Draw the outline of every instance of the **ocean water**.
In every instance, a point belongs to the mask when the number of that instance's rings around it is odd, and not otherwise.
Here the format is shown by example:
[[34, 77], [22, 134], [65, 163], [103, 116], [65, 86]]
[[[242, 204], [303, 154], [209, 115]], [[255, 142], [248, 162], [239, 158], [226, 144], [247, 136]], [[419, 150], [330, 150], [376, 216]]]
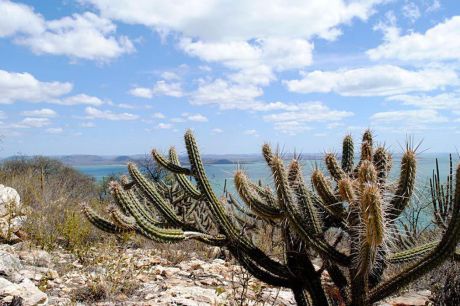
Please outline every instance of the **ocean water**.
[[[237, 164], [216, 164], [204, 165], [209, 179], [211, 180], [213, 187], [217, 194], [222, 193], [226, 181], [227, 187], [229, 191], [233, 191], [233, 175], [236, 169], [242, 169], [247, 173], [249, 177], [255, 181], [261, 180], [265, 184], [272, 184], [272, 179], [270, 171], [265, 162], [256, 162], [239, 165]], [[438, 158], [440, 175], [443, 182], [449, 171], [449, 155], [444, 153], [438, 154], [426, 154], [419, 154], [417, 158], [417, 185], [421, 188], [427, 185], [435, 167], [435, 159]], [[127, 174], [127, 165], [98, 165], [96, 166], [73, 166], [78, 170], [85, 174], [94, 177], [97, 181], [101, 181], [105, 177], [114, 174]], [[323, 170], [324, 166], [322, 160], [302, 160], [304, 174], [307, 179], [316, 166]], [[396, 156], [393, 161], [393, 165], [390, 179], [395, 180], [397, 179], [401, 162], [400, 157]], [[454, 171], [459, 160], [457, 155], [453, 155], [453, 163]]]

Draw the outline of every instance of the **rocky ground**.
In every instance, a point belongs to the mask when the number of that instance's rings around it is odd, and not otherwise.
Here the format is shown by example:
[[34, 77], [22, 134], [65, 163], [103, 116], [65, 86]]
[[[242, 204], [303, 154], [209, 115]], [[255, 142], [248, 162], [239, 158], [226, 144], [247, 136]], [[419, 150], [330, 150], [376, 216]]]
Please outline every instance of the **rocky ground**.
[[[199, 259], [196, 253], [177, 250], [168, 250], [168, 259], [157, 250], [142, 248], [121, 248], [102, 246], [90, 249], [87, 253], [81, 255], [82, 261], [74, 255], [61, 249], [50, 252], [39, 250], [23, 242], [13, 245], [0, 245], [0, 304], [5, 305], [26, 305], [206, 305], [295, 305], [292, 294], [289, 290], [268, 287], [252, 278], [237, 266], [221, 259]], [[409, 292], [402, 296], [391, 299], [381, 305], [427, 305], [429, 298], [429, 291]], [[171, 257], [171, 252], [178, 253]], [[215, 252], [210, 258], [219, 254]]]

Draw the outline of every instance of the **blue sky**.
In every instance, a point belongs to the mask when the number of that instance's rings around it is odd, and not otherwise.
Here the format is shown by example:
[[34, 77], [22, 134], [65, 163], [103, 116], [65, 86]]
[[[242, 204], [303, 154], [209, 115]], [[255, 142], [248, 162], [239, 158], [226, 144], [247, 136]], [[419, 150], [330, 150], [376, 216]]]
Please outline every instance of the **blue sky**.
[[454, 152], [458, 147], [460, 112], [460, 5], [455, 1], [321, 0], [299, 1], [218, 1], [212, 0], [158, 1], [152, 0], [0, 1], [0, 134], [2, 138], [0, 156], [19, 154], [106, 154], [113, 155], [144, 153], [155, 147], [165, 150], [174, 144], [183, 152], [182, 135], [187, 128], [193, 128], [204, 153], [258, 153], [264, 141], [280, 144], [285, 151], [318, 152], [329, 150], [339, 151], [341, 138], [349, 132], [357, 138], [368, 127], [396, 153], [408, 135], [423, 141], [422, 148], [432, 152]]

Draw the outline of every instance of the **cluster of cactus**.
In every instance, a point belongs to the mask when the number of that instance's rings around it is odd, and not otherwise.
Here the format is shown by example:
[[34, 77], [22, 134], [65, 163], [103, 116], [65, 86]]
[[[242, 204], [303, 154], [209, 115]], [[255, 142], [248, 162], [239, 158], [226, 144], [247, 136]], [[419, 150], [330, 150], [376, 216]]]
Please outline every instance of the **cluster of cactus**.
[[[325, 159], [328, 175], [317, 169], [311, 174], [311, 185], [303, 178], [300, 161], [295, 157], [286, 168], [279, 152], [273, 152], [268, 143], [263, 146], [263, 155], [273, 175], [274, 183], [272, 188], [251, 182], [245, 172], [238, 169], [234, 178], [236, 189], [245, 206], [241, 205], [233, 196], [219, 198], [211, 187], [192, 131], [186, 131], [185, 142], [191, 168], [182, 166], [174, 148], [170, 149], [168, 159], [153, 149], [152, 156], [159, 164], [174, 174], [181, 196], [195, 200], [193, 209], [198, 215], [207, 216], [211, 224], [202, 225], [200, 218], [180, 217], [174, 197], [168, 196], [165, 187], [147, 180], [132, 163], [128, 165], [131, 182], [125, 178], [120, 182], [111, 182], [111, 190], [118, 209], [111, 209], [112, 222], [98, 215], [86, 205], [85, 210], [88, 219], [97, 227], [111, 233], [134, 231], [157, 242], [174, 243], [189, 239], [195, 239], [211, 245], [227, 248], [239, 264], [255, 277], [268, 284], [292, 289], [298, 305], [370, 305], [391, 295], [453, 256], [460, 236], [460, 167], [456, 170], [455, 191], [452, 176], [449, 190], [453, 194], [448, 211], [449, 217], [443, 219], [444, 231], [440, 240], [393, 252], [390, 243], [398, 229], [395, 221], [409, 204], [415, 188], [416, 166], [416, 151], [408, 145], [402, 157], [398, 181], [391, 183], [387, 181], [392, 164], [391, 154], [383, 147], [374, 148], [371, 131], [364, 132], [358, 164], [354, 165], [354, 144], [350, 135], [344, 138], [341, 165], [334, 154], [326, 154]], [[284, 242], [284, 256], [280, 260], [264, 252], [247, 236], [246, 226], [248, 218], [253, 226], [273, 225], [279, 228]], [[394, 276], [383, 275], [388, 265], [401, 265], [401, 271]], [[335, 291], [322, 279], [323, 271], [327, 271]], [[318, 269], [312, 262], [319, 257], [322, 264]], [[238, 209], [236, 213], [231, 212], [229, 202]]]

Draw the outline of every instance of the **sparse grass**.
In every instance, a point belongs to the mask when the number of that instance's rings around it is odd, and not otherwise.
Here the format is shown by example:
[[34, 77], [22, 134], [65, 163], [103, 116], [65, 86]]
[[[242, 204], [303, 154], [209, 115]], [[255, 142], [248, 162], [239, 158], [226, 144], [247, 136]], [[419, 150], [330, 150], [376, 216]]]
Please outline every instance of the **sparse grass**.
[[0, 165], [0, 183], [15, 188], [20, 195], [22, 204], [25, 208], [27, 219], [24, 230], [28, 233], [31, 240], [44, 249], [53, 249], [56, 245], [61, 245], [75, 252], [80, 253], [94, 241], [104, 236], [88, 223], [80, 212], [79, 202], [88, 201], [100, 203], [97, 184], [93, 179], [80, 173], [74, 169], [52, 159], [41, 157], [36, 157], [31, 159], [21, 158], [6, 161]]

